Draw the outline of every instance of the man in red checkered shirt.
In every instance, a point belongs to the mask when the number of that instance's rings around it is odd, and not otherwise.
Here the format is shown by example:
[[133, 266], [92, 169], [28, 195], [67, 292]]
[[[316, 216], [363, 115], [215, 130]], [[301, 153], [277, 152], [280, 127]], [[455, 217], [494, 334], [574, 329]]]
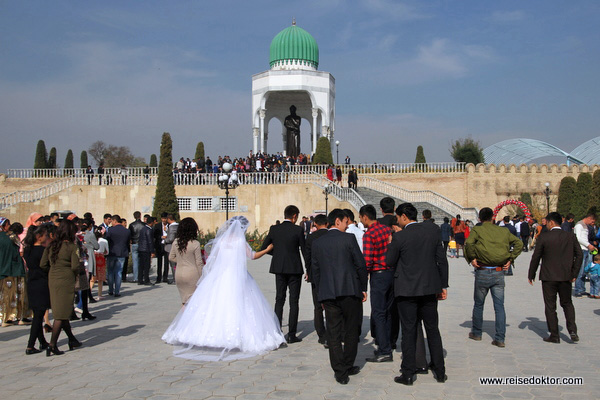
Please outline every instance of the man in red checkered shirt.
[[363, 252], [370, 277], [371, 303], [371, 325], [372, 335], [376, 340], [378, 347], [373, 357], [365, 359], [369, 362], [393, 362], [391, 342], [391, 322], [390, 311], [394, 299], [393, 292], [394, 270], [386, 265], [385, 259], [390, 236], [392, 232], [391, 228], [376, 221], [376, 209], [371, 205], [365, 205], [359, 210], [360, 220], [367, 229], [363, 237]]

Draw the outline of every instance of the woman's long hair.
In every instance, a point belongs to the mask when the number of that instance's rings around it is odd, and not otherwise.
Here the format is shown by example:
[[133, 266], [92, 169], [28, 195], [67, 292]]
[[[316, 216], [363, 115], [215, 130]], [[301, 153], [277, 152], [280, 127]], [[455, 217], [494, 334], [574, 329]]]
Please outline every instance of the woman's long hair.
[[49, 246], [50, 258], [51, 262], [55, 263], [58, 257], [58, 254], [63, 243], [64, 242], [74, 242], [76, 233], [78, 229], [76, 225], [73, 221], [67, 219], [63, 219], [60, 223], [53, 239]]
[[187, 244], [192, 240], [196, 240], [198, 235], [198, 226], [196, 222], [193, 218], [189, 217], [182, 219], [178, 226], [175, 239], [176, 239], [179, 252], [181, 253], [185, 252], [187, 248]]
[[28, 229], [26, 237], [23, 239], [24, 251], [25, 254], [28, 254], [34, 246], [38, 236], [42, 236], [48, 233], [48, 225], [43, 224], [36, 227], [31, 227]]

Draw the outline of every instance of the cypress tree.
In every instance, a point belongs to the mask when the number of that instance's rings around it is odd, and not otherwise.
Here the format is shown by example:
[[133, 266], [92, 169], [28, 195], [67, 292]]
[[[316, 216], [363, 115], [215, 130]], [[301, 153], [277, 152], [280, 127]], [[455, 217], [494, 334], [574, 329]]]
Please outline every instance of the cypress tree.
[[530, 193], [524, 192], [526, 193], [522, 193], [519, 199], [522, 202], [526, 205], [530, 212], [532, 212], [533, 208], [533, 202]]
[[45, 143], [43, 140], [39, 140], [37, 144], [36, 151], [36, 153], [34, 163], [34, 169], [43, 169], [47, 168], [47, 162], [48, 164], [47, 157], [48, 157], [46, 148]]
[[415, 160], [415, 164], [424, 164], [426, 163], [426, 159], [424, 153], [423, 147], [420, 144], [417, 148], [416, 156]]
[[84, 169], [88, 167], [89, 163], [88, 162], [88, 156], [86, 151], [85, 150], [81, 152], [80, 159], [80, 168]]
[[47, 168], [56, 169], [57, 167], [57, 151], [55, 147], [52, 147], [50, 151], [48, 159]]
[[591, 191], [590, 196], [589, 208], [595, 208], [596, 212], [600, 209], [600, 168], [593, 173], [592, 182], [592, 187]]
[[149, 163], [149, 167], [157, 167], [158, 165], [157, 158], [156, 154], [151, 154]]
[[162, 212], [173, 213], [177, 221], [179, 218], [179, 212], [177, 199], [176, 195], [172, 169], [173, 164], [172, 159], [172, 141], [169, 133], [165, 132], [162, 136], [160, 151], [160, 158], [159, 162], [157, 183], [154, 202], [154, 206], [152, 214], [154, 217], [158, 218]]
[[73, 153], [71, 149], [69, 149], [66, 156], [64, 164], [64, 169], [73, 169], [74, 167]]
[[333, 164], [333, 159], [332, 155], [330, 142], [327, 138], [323, 136], [318, 139], [316, 150], [312, 160], [312, 164]]
[[572, 210], [573, 214], [575, 214], [576, 220], [577, 221], [584, 218], [589, 208], [590, 198], [592, 187], [592, 175], [588, 173], [580, 173], [577, 182], [575, 189], [574, 202]]
[[195, 160], [202, 159], [204, 159], [205, 155], [204, 146], [204, 144], [201, 140], [197, 145], [195, 155]]
[[575, 192], [575, 188], [577, 184], [576, 180], [572, 177], [568, 176], [562, 179], [559, 186], [559, 189], [557, 205], [557, 210], [564, 218], [568, 213], [573, 212], [573, 207]]

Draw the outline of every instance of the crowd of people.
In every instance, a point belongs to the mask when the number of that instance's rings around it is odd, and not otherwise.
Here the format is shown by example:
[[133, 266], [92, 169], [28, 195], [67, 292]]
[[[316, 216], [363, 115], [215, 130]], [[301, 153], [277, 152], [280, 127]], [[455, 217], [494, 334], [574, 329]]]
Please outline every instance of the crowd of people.
[[[57, 346], [58, 336], [64, 330], [71, 350], [82, 345], [73, 334], [70, 323], [73, 319], [94, 320], [87, 303], [104, 300], [103, 287], [108, 285], [108, 296], [121, 297], [121, 284], [127, 277], [129, 255], [132, 261], [133, 283], [151, 286], [160, 283], [176, 283], [183, 306], [162, 339], [176, 346], [175, 355], [202, 360], [231, 360], [256, 355], [303, 340], [297, 334], [301, 280], [311, 283], [315, 332], [319, 343], [329, 350], [330, 361], [336, 381], [345, 385], [361, 368], [354, 365], [363, 317], [362, 302], [371, 301], [370, 329], [376, 348], [368, 363], [392, 362], [400, 331], [402, 352], [401, 373], [393, 381], [411, 386], [420, 374], [431, 372], [437, 383], [447, 381], [437, 310], [438, 302], [447, 298], [448, 258], [460, 255], [452, 252], [452, 241], [474, 271], [474, 301], [469, 339], [481, 341], [485, 297], [490, 292], [496, 314], [493, 346], [505, 348], [506, 322], [504, 307], [504, 280], [520, 253], [532, 247], [533, 251], [527, 278], [533, 286], [539, 268], [549, 336], [543, 341], [560, 344], [556, 306], [557, 295], [564, 310], [570, 341], [579, 341], [572, 297], [600, 298], [598, 241], [600, 237], [595, 227], [596, 215], [590, 212], [576, 224], [573, 216], [550, 213], [538, 224], [530, 219], [505, 217], [495, 224], [493, 211], [489, 207], [481, 208], [477, 225], [458, 216], [437, 226], [430, 210], [422, 210], [419, 223], [417, 209], [410, 203], [397, 204], [387, 196], [380, 203], [381, 218], [372, 204], [361, 207], [357, 220], [353, 211], [336, 209], [327, 214], [299, 218], [300, 210], [291, 204], [284, 211], [284, 221], [272, 226], [259, 251], [252, 251], [244, 236], [250, 222], [243, 216], [232, 217], [218, 230], [217, 237], [206, 245], [206, 258], [198, 239], [198, 225], [192, 217], [176, 222], [173, 214], [162, 214], [160, 221], [136, 211], [130, 224], [118, 215], [105, 214], [98, 226], [90, 213], [65, 215], [32, 213], [24, 226], [0, 217], [0, 299], [1, 325], [32, 324], [25, 354], [35, 354], [45, 349], [47, 356], [64, 354]], [[246, 259], [254, 259], [271, 254], [270, 271], [275, 277], [275, 306], [273, 311], [247, 270]], [[284, 305], [289, 298], [288, 333], [282, 334]], [[157, 257], [157, 277], [150, 281], [151, 258]], [[425, 351], [425, 335], [429, 351], [429, 362]], [[52, 310], [53, 321], [51, 325], [48, 310]], [[590, 284], [589, 294], [585, 290], [587, 280]], [[52, 333], [49, 343], [44, 333]], [[97, 283], [97, 297], [92, 293]]]
[[[149, 215], [143, 215], [136, 211], [130, 224], [118, 215], [104, 214], [102, 223], [97, 225], [91, 213], [85, 213], [81, 218], [74, 214], [62, 215], [55, 213], [46, 216], [35, 212], [30, 215], [25, 225], [0, 217], [0, 322], [3, 328], [13, 325], [32, 325], [25, 354], [36, 354], [46, 349], [47, 356], [64, 354], [56, 345], [60, 332], [64, 331], [68, 337], [68, 345], [71, 350], [82, 345], [72, 333], [70, 322], [74, 320], [92, 321], [97, 318], [89, 312], [88, 304], [107, 299], [103, 290], [107, 287], [107, 295], [117, 298], [121, 296], [121, 283], [126, 281], [129, 269], [128, 260], [132, 260], [133, 283], [150, 286], [163, 282], [169, 284], [175, 283], [175, 271], [186, 274], [187, 268], [185, 260], [179, 260], [169, 252], [175, 243], [178, 224], [172, 214], [163, 213], [159, 221]], [[188, 219], [184, 219], [182, 234], [197, 238], [198, 228], [194, 221], [190, 231], [186, 224]], [[157, 257], [157, 278], [151, 283], [149, 275], [152, 257]], [[46, 340], [44, 333], [51, 333], [50, 342]], [[195, 259], [201, 269], [202, 257]], [[190, 283], [188, 279], [183, 279], [184, 286]], [[173, 278], [169, 280], [169, 269]], [[39, 342], [39, 350], [34, 346]], [[181, 268], [176, 269], [178, 261]], [[54, 318], [51, 324], [50, 315]]]
[[[238, 175], [240, 182], [244, 183], [248, 173], [261, 172], [289, 172], [292, 165], [310, 165], [310, 155], [300, 153], [297, 157], [286, 156], [281, 153], [273, 154], [255, 153], [251, 151], [247, 157], [232, 158], [228, 155], [219, 156], [215, 162], [208, 156], [204, 158], [193, 159], [182, 157], [173, 165], [173, 176], [176, 185], [200, 185], [206, 183], [206, 178], [204, 174], [219, 174], [223, 172], [223, 164], [230, 163], [233, 169]], [[99, 185], [126, 185], [130, 180], [132, 176], [128, 167], [123, 165], [111, 174], [107, 173], [105, 167], [101, 163], [95, 171], [92, 166], [88, 166], [85, 171], [88, 184], [92, 185], [95, 181]], [[343, 175], [341, 167], [332, 165], [327, 167], [327, 179], [342, 186]], [[358, 174], [355, 168], [347, 170], [347, 184], [349, 188], [357, 189]], [[150, 184], [152, 180], [150, 173], [150, 167], [147, 165], [140, 170], [145, 184]], [[350, 158], [346, 157], [346, 164], [350, 163]]]

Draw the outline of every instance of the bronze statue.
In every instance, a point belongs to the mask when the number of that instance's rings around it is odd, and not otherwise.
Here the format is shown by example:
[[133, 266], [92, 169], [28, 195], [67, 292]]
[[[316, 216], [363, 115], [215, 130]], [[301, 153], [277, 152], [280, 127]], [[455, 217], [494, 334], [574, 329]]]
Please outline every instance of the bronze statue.
[[285, 118], [284, 125], [286, 129], [286, 155], [296, 157], [300, 154], [300, 129], [301, 119], [296, 113], [296, 108], [293, 104], [290, 108], [290, 114]]

